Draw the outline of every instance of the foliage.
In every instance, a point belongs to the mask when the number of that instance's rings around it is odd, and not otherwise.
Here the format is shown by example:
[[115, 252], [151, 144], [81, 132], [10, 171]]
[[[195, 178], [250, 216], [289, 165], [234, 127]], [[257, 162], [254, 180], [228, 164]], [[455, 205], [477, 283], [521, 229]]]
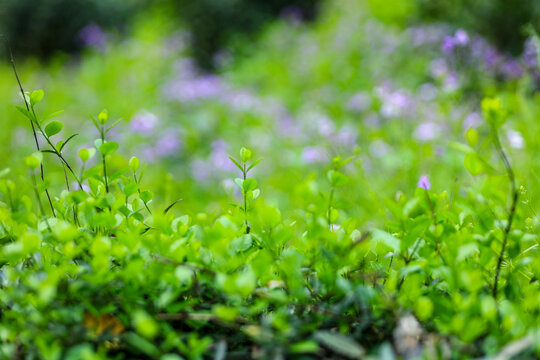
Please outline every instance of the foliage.
[[519, 54], [523, 49], [523, 44], [527, 36], [526, 28], [532, 24], [538, 31], [540, 27], [540, 7], [537, 1], [529, 0], [514, 2], [510, 2], [503, 0], [482, 0], [468, 1], [436, 0], [418, 0], [418, 7], [420, 16], [425, 19], [444, 21], [463, 27], [482, 34], [504, 51], [508, 51], [514, 54]]
[[268, 1], [246, 0], [233, 1], [211, 0], [190, 1], [186, 0], [174, 0], [178, 7], [178, 12], [193, 37], [193, 56], [204, 69], [212, 69], [216, 66], [215, 59], [217, 52], [225, 47], [238, 35], [248, 35], [262, 28], [264, 24], [283, 13], [289, 11], [291, 16], [309, 19], [314, 18], [319, 0], [272, 0]]
[[[162, 14], [151, 13], [137, 23], [131, 39], [114, 44], [105, 52], [88, 50], [76, 66], [57, 58], [47, 66], [29, 62], [20, 65], [22, 83], [50, 89], [19, 96], [11, 68], [0, 66], [0, 108], [4, 129], [0, 134], [0, 150], [4, 155], [0, 170], [0, 357], [57, 359], [208, 358], [478, 358], [508, 354], [525, 358], [538, 358], [538, 205], [538, 102], [533, 83], [537, 64], [500, 56], [498, 67], [487, 66], [474, 52], [478, 35], [467, 33], [469, 41], [443, 52], [444, 37], [464, 38], [447, 28], [424, 26], [397, 30], [374, 19], [365, 4], [348, 0], [332, 3], [315, 24], [275, 23], [255, 44], [246, 44], [253, 56], [236, 58], [221, 74], [211, 76], [194, 70], [183, 32], [172, 33]], [[517, 77], [500, 71], [516, 61], [522, 70]]]
[[59, 51], [72, 53], [87, 45], [103, 46], [103, 34], [99, 27], [120, 29], [125, 26], [127, 21], [142, 3], [135, 0], [123, 1], [111, 0], [107, 1], [91, 0], [49, 0], [41, 1], [37, 4], [31, 0], [3, 0], [0, 4], [0, 33], [9, 38], [15, 53], [47, 58]]

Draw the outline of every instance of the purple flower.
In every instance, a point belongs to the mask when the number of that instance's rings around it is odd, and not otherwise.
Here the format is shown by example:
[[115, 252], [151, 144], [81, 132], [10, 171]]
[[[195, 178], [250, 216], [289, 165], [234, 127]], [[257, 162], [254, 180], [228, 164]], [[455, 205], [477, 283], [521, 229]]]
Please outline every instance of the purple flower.
[[177, 135], [173, 133], [169, 133], [159, 139], [154, 148], [154, 152], [157, 157], [164, 157], [172, 155], [177, 152], [180, 148], [180, 141]]
[[418, 187], [426, 190], [430, 190], [431, 189], [431, 185], [429, 179], [427, 175], [422, 175], [419, 180], [417, 185]]
[[303, 149], [302, 156], [303, 160], [307, 163], [323, 162], [327, 160], [328, 158], [323, 148], [316, 146], [309, 146]]
[[225, 86], [219, 77], [214, 75], [202, 75], [200, 76], [182, 78], [184, 77], [178, 78], [167, 84], [164, 89], [167, 97], [182, 102], [194, 102], [216, 97], [225, 90]]
[[367, 110], [371, 105], [371, 96], [366, 92], [359, 92], [351, 97], [347, 103], [347, 108], [352, 111], [357, 112], [361, 112]]
[[104, 50], [106, 42], [106, 35], [99, 26], [94, 23], [91, 23], [82, 28], [79, 33], [79, 37], [84, 45], [94, 47], [100, 50]]
[[518, 149], [522, 149], [524, 146], [524, 140], [520, 132], [513, 130], [508, 130], [507, 134], [507, 138], [509, 142], [511, 147]]
[[211, 145], [212, 149], [209, 159], [212, 167], [219, 170], [226, 171], [231, 171], [236, 169], [236, 166], [232, 163], [228, 157], [228, 145], [222, 138], [217, 140], [213, 141]]
[[481, 125], [482, 121], [482, 117], [476, 112], [472, 112], [466, 117], [463, 123], [463, 129], [467, 130], [468, 129], [472, 127], [472, 128], [476, 128]]
[[441, 50], [446, 54], [450, 54], [454, 49], [456, 45], [455, 39], [451, 36], [446, 36], [443, 40], [441, 47]]
[[455, 34], [454, 36], [454, 40], [455, 44], [459, 46], [463, 46], [467, 45], [469, 41], [469, 37], [466, 31], [462, 29], [458, 29]]
[[502, 71], [505, 76], [510, 79], [516, 79], [522, 76], [523, 72], [522, 68], [518, 61], [514, 60], [507, 60], [502, 66]]
[[522, 59], [526, 67], [530, 69], [536, 69], [538, 66], [538, 62], [537, 51], [536, 46], [533, 39], [528, 39], [525, 43], [524, 50], [522, 55]]
[[149, 112], [144, 111], [137, 114], [131, 119], [130, 124], [130, 129], [134, 132], [143, 134], [148, 135], [155, 127], [159, 121], [156, 115]]
[[433, 122], [424, 122], [419, 125], [414, 131], [413, 136], [418, 140], [423, 142], [436, 139], [440, 136], [441, 132], [441, 127], [437, 124]]
[[291, 23], [291, 24], [296, 26], [300, 24], [303, 20], [303, 16], [302, 9], [296, 6], [291, 5], [286, 7], [281, 11], [280, 17], [286, 20]]

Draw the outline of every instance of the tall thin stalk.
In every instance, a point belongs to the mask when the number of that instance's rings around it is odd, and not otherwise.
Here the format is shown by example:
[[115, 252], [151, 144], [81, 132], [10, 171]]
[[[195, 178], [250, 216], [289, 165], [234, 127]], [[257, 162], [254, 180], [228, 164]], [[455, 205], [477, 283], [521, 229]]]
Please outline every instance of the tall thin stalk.
[[[26, 107], [27, 111], [30, 112], [30, 107], [27, 101], [25, 93], [17, 71], [12, 50], [6, 37], [2, 36], [4, 37], [9, 56], [10, 62], [20, 90], [22, 96]], [[37, 136], [36, 130], [33, 122], [30, 119], [30, 123], [37, 151], [41, 151]], [[46, 186], [45, 191], [51, 210], [53, 216], [56, 217], [56, 215], [49, 192]], [[42, 181], [44, 182], [44, 169], [43, 164], [40, 164], [40, 176]]]
[[491, 127], [495, 147], [505, 167], [511, 186], [512, 201], [510, 210], [508, 216], [506, 226], [504, 230], [501, 251], [498, 258], [492, 293], [494, 299], [497, 299], [498, 291], [498, 283], [502, 264], [507, 243], [513, 220], [516, 210], [519, 194], [516, 186], [514, 173], [508, 158], [500, 142], [497, 130], [494, 126]]

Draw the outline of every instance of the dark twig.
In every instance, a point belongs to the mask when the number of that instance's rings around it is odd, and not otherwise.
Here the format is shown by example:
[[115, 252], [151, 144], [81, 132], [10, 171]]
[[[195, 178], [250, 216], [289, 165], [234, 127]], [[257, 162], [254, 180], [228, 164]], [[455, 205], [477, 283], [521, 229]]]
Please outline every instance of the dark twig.
[[[10, 62], [20, 90], [22, 96], [27, 110], [30, 112], [30, 107], [27, 101], [25, 93], [21, 82], [17, 72], [13, 54], [8, 38], [0, 34], [0, 37], [4, 38], [8, 53]], [[30, 122], [37, 151], [40, 151], [40, 148], [36, 132], [35, 127], [31, 119]], [[56, 215], [49, 192], [47, 187], [45, 191], [53, 216], [56, 217]], [[42, 162], [40, 165], [40, 176], [42, 181], [44, 181], [44, 168]]]
[[512, 200], [511, 207], [509, 212], [506, 226], [504, 230], [502, 247], [498, 258], [494, 282], [492, 292], [494, 299], [497, 299], [498, 291], [498, 281], [506, 247], [513, 220], [516, 210], [519, 194], [516, 187], [515, 178], [514, 173], [508, 158], [501, 145], [496, 128], [492, 128], [492, 133], [494, 141], [494, 144], [505, 167], [511, 186]]

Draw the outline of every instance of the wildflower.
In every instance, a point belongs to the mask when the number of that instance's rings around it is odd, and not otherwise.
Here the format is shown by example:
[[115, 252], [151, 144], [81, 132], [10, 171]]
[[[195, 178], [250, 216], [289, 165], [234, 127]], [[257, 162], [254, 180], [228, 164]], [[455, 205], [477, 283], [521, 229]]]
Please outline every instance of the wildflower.
[[507, 138], [509, 142], [510, 146], [516, 149], [522, 149], [524, 146], [524, 140], [520, 132], [513, 130], [509, 130], [507, 133]]
[[159, 140], [158, 141], [154, 149], [154, 152], [157, 157], [164, 157], [172, 155], [180, 149], [180, 142], [177, 135], [173, 133], [168, 133]]
[[130, 129], [134, 132], [148, 135], [155, 127], [159, 121], [156, 115], [149, 112], [144, 111], [139, 113], [134, 116], [130, 122]]
[[100, 50], [104, 50], [106, 42], [106, 35], [98, 25], [94, 23], [91, 23], [82, 28], [79, 33], [79, 37], [82, 42], [85, 46], [88, 46], [96, 48]]
[[422, 175], [419, 180], [417, 185], [418, 187], [426, 190], [430, 190], [431, 188], [430, 180], [429, 179], [427, 175]]
[[447, 54], [451, 53], [454, 49], [456, 45], [455, 39], [451, 36], [446, 36], [443, 40], [441, 47], [443, 53]]
[[441, 133], [441, 126], [433, 122], [424, 122], [419, 125], [415, 130], [413, 134], [416, 139], [420, 141], [426, 141], [433, 140], [439, 137]]
[[453, 39], [454, 39], [455, 44], [459, 46], [463, 46], [467, 45], [469, 41], [469, 37], [466, 31], [462, 29], [458, 29], [455, 34]]
[[309, 146], [303, 149], [302, 156], [303, 160], [307, 163], [323, 162], [327, 160], [327, 157], [325, 152], [322, 147], [314, 146]]

